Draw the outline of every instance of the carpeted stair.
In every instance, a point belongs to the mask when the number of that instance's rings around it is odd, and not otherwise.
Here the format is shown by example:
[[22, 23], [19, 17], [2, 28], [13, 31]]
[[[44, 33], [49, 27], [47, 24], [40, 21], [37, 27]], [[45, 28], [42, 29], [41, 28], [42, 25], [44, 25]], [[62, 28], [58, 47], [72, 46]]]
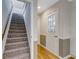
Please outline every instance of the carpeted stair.
[[23, 17], [17, 14], [13, 14], [10, 26], [9, 32], [8, 33], [8, 37], [6, 43], [5, 50], [3, 55], [3, 59], [30, 59], [30, 50], [28, 41], [26, 29], [24, 24], [24, 20]]

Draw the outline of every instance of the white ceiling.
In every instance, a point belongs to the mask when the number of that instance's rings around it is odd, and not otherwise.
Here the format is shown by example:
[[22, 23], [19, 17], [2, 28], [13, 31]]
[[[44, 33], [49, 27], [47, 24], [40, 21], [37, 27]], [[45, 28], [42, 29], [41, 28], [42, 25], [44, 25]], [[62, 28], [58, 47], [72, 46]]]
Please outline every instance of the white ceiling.
[[17, 0], [20, 1], [27, 3], [25, 2], [31, 2], [33, 0]]
[[[42, 13], [44, 11], [52, 5], [58, 1], [60, 0], [38, 0], [38, 4], [37, 2], [38, 7], [37, 7], [38, 9], [38, 13]], [[20, 1], [26, 2], [29, 1], [33, 1], [31, 0], [17, 0]], [[39, 7], [40, 5], [40, 8], [38, 8]]]
[[13, 2], [13, 6], [16, 8], [23, 9], [24, 7], [24, 3], [16, 0], [11, 1]]
[[58, 1], [59, 0], [38, 0], [38, 6], [40, 6], [40, 8], [38, 8], [38, 13], [41, 13], [52, 5]]
[[20, 1], [14, 0], [12, 0], [13, 5], [13, 9], [12, 12], [22, 14], [24, 10], [25, 4], [25, 3]]

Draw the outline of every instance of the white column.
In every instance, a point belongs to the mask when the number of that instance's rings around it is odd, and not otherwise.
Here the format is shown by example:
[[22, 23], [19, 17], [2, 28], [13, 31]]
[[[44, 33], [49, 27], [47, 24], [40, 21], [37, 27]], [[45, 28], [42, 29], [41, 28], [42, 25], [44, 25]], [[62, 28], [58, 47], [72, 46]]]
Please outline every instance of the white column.
[[31, 41], [31, 50], [32, 48], [31, 52], [32, 54], [31, 55], [31, 59], [37, 59], [37, 42], [38, 38], [37, 27], [37, 0], [32, 0], [31, 7], [31, 38], [32, 36]]

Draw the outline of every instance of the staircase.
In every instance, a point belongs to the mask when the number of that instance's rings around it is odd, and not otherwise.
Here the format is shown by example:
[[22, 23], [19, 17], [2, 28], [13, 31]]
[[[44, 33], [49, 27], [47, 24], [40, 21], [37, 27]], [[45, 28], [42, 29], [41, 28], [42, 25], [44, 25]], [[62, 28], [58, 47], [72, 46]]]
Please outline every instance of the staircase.
[[30, 59], [30, 50], [28, 40], [26, 31], [24, 23], [24, 21], [23, 17], [17, 14], [13, 14], [11, 22], [10, 27], [8, 34], [8, 37], [6, 43], [5, 50], [3, 55], [3, 59]]

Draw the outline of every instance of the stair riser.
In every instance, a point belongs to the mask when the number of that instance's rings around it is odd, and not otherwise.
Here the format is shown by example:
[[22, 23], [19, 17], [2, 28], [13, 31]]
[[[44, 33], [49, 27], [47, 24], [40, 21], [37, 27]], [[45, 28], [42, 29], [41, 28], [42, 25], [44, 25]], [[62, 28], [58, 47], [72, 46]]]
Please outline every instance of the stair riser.
[[27, 37], [27, 34], [17, 34], [19, 35], [15, 34], [13, 35], [8, 35], [8, 38], [19, 37]]
[[15, 24], [17, 25], [13, 24], [9, 26], [13, 27], [11, 26], [20, 27], [24, 27], [26, 25], [22, 25], [20, 24], [21, 25], [17, 24], [19, 25]]
[[22, 20], [13, 20], [10, 22], [25, 22]]
[[25, 22], [22, 20], [13, 20], [10, 22]]
[[10, 28], [10, 30], [24, 30], [24, 28]]
[[16, 29], [14, 30], [19, 29], [25, 29], [25, 27], [10, 27], [10, 29]]
[[[24, 21], [22, 18], [15, 18], [15, 19], [12, 19], [12, 21]], [[16, 20], [17, 19], [17, 20]]]
[[26, 27], [24, 26], [9, 26], [12, 27]]
[[13, 18], [12, 21], [24, 21], [23, 18]]
[[26, 31], [9, 31], [9, 33], [26, 33]]
[[25, 23], [23, 22], [11, 22], [12, 25], [16, 24], [19, 25], [23, 25]]
[[11, 29], [8, 31], [27, 31], [25, 29], [23, 30], [11, 30]]
[[25, 28], [24, 27], [16, 26], [18, 27], [13, 26], [8, 29], [13, 30], [25, 30]]
[[11, 24], [24, 24], [24, 22], [11, 22]]
[[25, 22], [22, 20], [13, 20], [10, 22]]
[[4, 48], [7, 50], [19, 48], [24, 47], [28, 47], [28, 43], [24, 43], [22, 44], [12, 45], [8, 45]]
[[14, 43], [18, 42], [27, 41], [27, 37], [26, 39], [7, 39], [7, 43], [13, 43], [16, 42]]
[[11, 29], [8, 31], [26, 31], [24, 28], [23, 30], [17, 29], [13, 29], [15, 30]]
[[20, 26], [25, 24], [10, 24], [12, 25], [16, 25], [14, 26], [19, 25], [20, 25]]

